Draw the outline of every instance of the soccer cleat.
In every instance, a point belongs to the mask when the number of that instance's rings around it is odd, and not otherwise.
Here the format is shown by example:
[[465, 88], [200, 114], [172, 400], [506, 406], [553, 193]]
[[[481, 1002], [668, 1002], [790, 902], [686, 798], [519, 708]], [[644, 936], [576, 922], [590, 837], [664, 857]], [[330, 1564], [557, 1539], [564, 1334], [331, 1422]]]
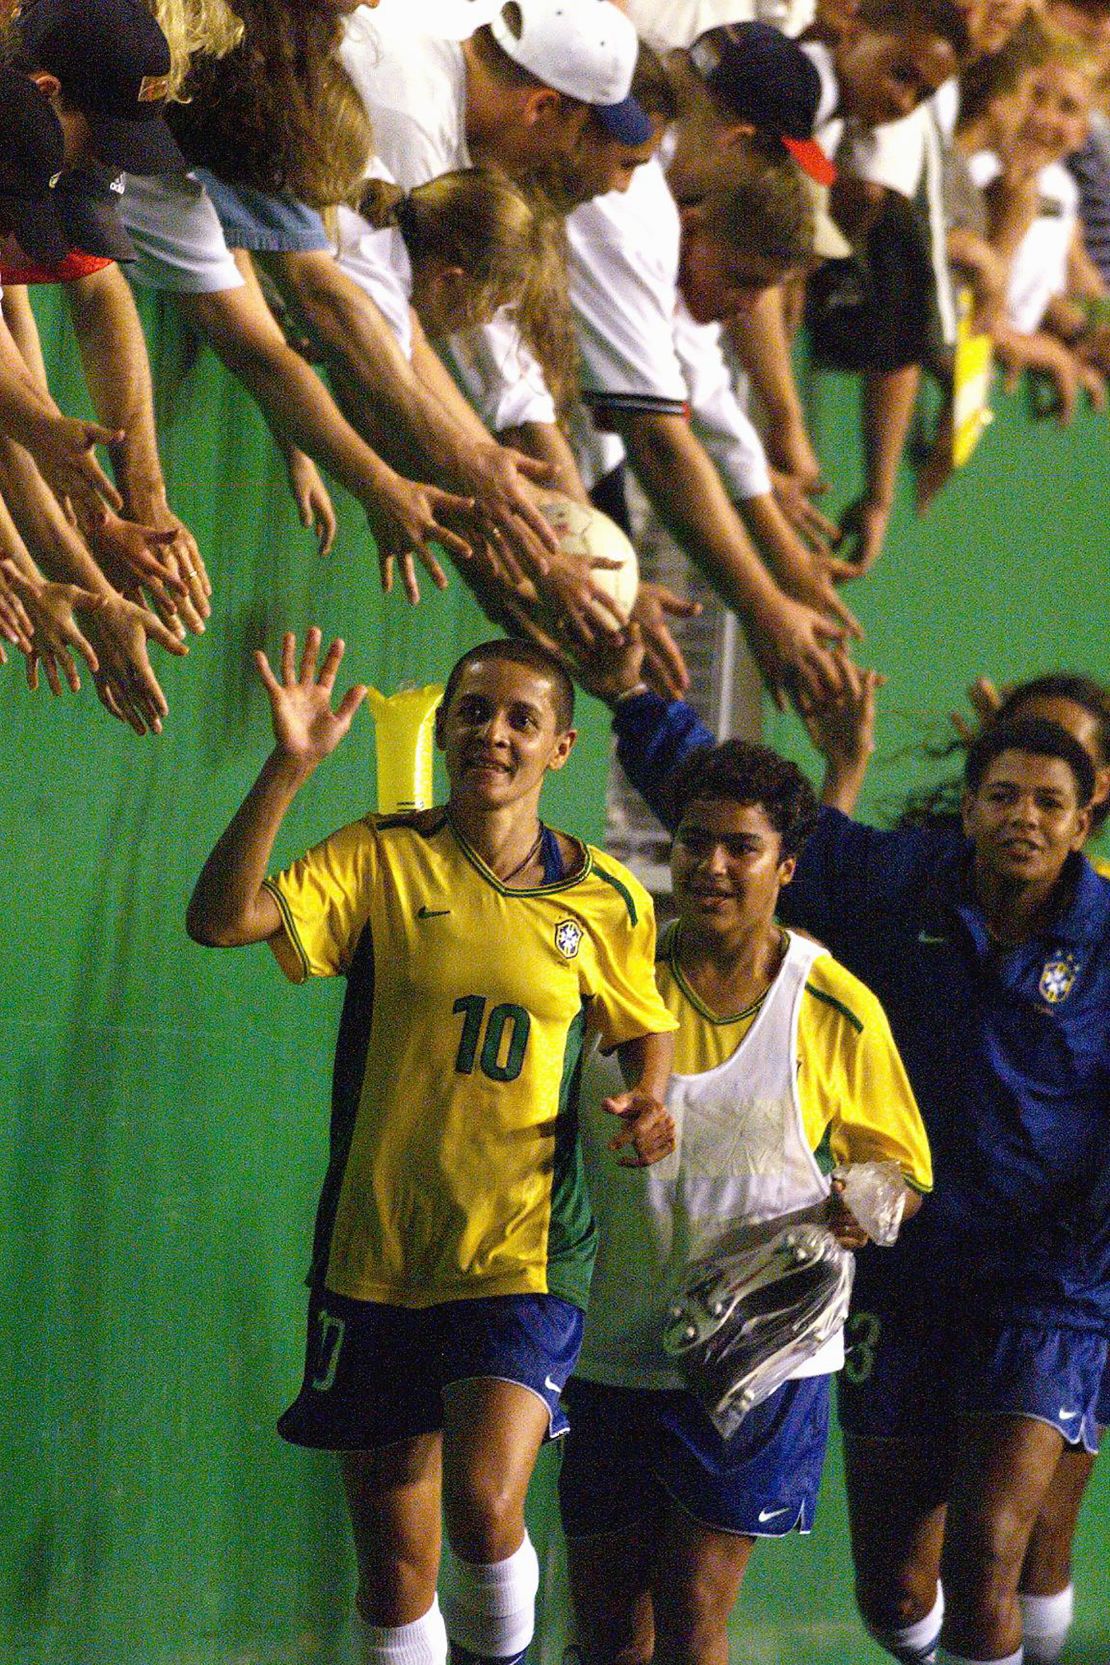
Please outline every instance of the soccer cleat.
[[669, 1312], [664, 1328], [663, 1345], [682, 1370], [689, 1386], [723, 1436], [733, 1433], [748, 1412], [768, 1397], [841, 1328], [847, 1315], [854, 1267], [853, 1256], [822, 1226], [803, 1224], [784, 1228], [767, 1242], [739, 1252], [703, 1259], [691, 1268], [682, 1293]]

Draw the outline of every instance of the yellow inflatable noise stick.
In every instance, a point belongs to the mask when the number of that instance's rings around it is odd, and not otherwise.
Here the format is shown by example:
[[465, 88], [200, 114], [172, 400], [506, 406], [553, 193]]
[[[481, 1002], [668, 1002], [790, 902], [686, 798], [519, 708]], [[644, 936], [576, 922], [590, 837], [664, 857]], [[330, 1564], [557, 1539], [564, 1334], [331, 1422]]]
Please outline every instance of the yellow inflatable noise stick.
[[434, 715], [444, 691], [440, 684], [402, 690], [387, 697], [371, 687], [368, 693], [368, 703], [376, 725], [376, 751], [379, 812], [387, 814], [428, 808], [433, 800]]

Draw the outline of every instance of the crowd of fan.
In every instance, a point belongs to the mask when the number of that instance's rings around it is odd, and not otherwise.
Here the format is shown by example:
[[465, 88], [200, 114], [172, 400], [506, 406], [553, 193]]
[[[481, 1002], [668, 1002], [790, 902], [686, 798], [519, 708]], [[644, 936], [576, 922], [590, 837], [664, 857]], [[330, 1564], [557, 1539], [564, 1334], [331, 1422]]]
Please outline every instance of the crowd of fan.
[[[30, 683], [77, 689], [83, 659], [108, 710], [140, 732], [159, 731], [168, 710], [149, 651], [184, 654], [214, 605], [201, 550], [170, 504], [159, 454], [151, 371], [132, 288], [165, 293], [257, 401], [284, 457], [300, 518], [327, 549], [337, 528], [325, 478], [340, 481], [365, 509], [384, 582], [418, 601], [417, 562], [443, 587], [442, 551], [497, 623], [556, 645], [573, 662], [627, 626], [588, 563], [561, 550], [541, 504], [557, 491], [625, 518], [625, 469], [741, 622], [768, 690], [808, 708], [844, 690], [857, 624], [841, 590], [880, 554], [923, 371], [951, 398], [958, 313], [988, 335], [1009, 379], [1026, 374], [1065, 423], [1082, 395], [1102, 409], [1110, 363], [1110, 123], [1099, 102], [1110, 59], [1110, 0], [624, 0], [381, 0], [380, 7], [325, 0], [0, 0], [0, 636], [26, 656]], [[819, 508], [824, 482], [792, 371], [791, 341], [804, 316], [818, 360], [859, 374], [866, 471], [863, 493], [836, 525]], [[63, 285], [96, 422], [64, 414], [51, 398], [28, 291], [43, 282]], [[669, 624], [691, 604], [646, 582], [634, 610], [648, 678], [662, 693], [681, 693], [686, 676]], [[912, 447], [923, 509], [951, 468], [951, 417], [944, 415], [931, 444]]]

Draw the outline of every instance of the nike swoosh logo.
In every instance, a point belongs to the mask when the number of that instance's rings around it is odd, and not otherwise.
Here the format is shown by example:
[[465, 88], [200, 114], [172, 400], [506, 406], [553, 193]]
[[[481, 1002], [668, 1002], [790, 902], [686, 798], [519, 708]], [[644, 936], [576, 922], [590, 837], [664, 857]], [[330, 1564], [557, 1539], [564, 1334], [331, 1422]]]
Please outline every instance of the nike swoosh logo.
[[1061, 1408], [1058, 1413], [1059, 1419], [1063, 1421], [1069, 1421], [1074, 1419], [1080, 1414], [1078, 1410], [1073, 1410], [1069, 1411]]
[[561, 1394], [561, 1386], [547, 1375], [544, 1380], [544, 1386], [552, 1393], [557, 1394]]
[[761, 1510], [758, 1516], [758, 1523], [762, 1524], [789, 1512], [786, 1508], [780, 1508], [772, 1510]]
[[933, 934], [927, 932], [923, 930], [918, 933], [917, 940], [923, 944], [946, 944], [948, 940], [946, 936]]
[[444, 916], [450, 914], [451, 909], [433, 910], [429, 909], [426, 905], [422, 905], [418, 910], [417, 915], [418, 919], [425, 919]]

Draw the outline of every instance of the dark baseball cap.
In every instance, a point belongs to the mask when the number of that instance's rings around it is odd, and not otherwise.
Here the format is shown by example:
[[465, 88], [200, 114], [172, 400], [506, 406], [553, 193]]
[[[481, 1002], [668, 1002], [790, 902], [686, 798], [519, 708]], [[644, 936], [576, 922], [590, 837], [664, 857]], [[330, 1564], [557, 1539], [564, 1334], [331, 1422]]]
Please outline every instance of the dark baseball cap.
[[805, 173], [821, 185], [831, 185], [837, 176], [834, 165], [813, 136], [823, 91], [820, 73], [810, 57], [790, 38], [767, 23], [753, 22], [716, 27], [700, 36], [689, 49], [689, 60], [718, 103], [738, 119], [778, 138]]
[[55, 192], [59, 214], [70, 246], [84, 254], [116, 261], [134, 260], [137, 254], [117, 210], [124, 190], [124, 176], [107, 173], [98, 168], [84, 167], [65, 171], [59, 180]]
[[57, 78], [67, 100], [87, 118], [97, 158], [113, 167], [141, 175], [183, 170], [188, 166], [163, 117], [171, 66], [170, 48], [157, 22], [140, 0], [25, 0], [17, 13], [19, 59], [27, 68], [45, 70]]
[[57, 205], [55, 189], [64, 161], [64, 134], [49, 101], [30, 78], [7, 66], [0, 67], [0, 214], [26, 254], [37, 263], [52, 264], [64, 258], [70, 248]]

